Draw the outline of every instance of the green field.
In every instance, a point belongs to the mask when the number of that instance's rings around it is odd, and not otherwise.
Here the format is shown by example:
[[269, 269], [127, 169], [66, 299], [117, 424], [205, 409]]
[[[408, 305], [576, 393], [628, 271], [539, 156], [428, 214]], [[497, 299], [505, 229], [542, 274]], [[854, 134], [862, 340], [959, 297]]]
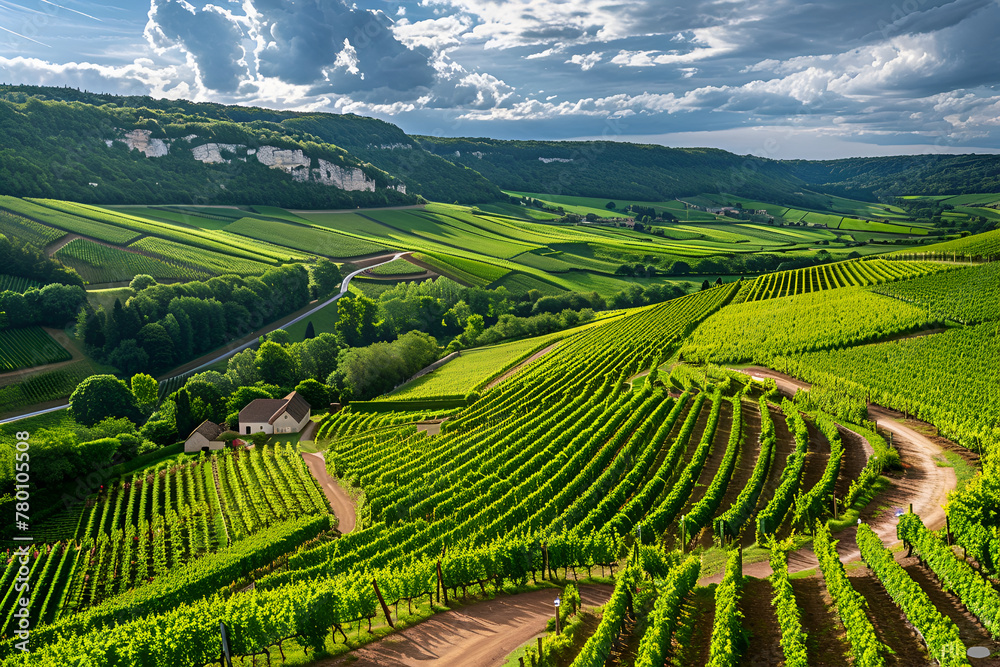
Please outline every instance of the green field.
[[862, 231], [874, 233], [905, 234], [926, 235], [929, 233], [927, 229], [920, 227], [906, 226], [893, 224], [882, 222], [876, 222], [845, 217], [841, 222], [839, 228], [843, 230]]
[[540, 346], [544, 346], [545, 342], [537, 338], [464, 351], [457, 357], [435, 370], [403, 386], [386, 397], [391, 400], [407, 400], [445, 396], [464, 395], [479, 387], [528, 356]]
[[40, 327], [28, 327], [24, 328], [0, 330], [0, 372], [5, 372], [68, 360], [72, 355], [55, 341], [51, 336]]
[[379, 265], [371, 269], [371, 273], [377, 275], [392, 276], [421, 274], [427, 271], [422, 267], [417, 266], [403, 258], [397, 258], [385, 264]]
[[59, 229], [51, 228], [19, 215], [0, 209], [0, 233], [12, 239], [18, 239], [42, 247], [47, 245], [65, 236], [67, 232]]
[[386, 250], [384, 247], [330, 231], [294, 224], [260, 220], [251, 218], [243, 218], [223, 228], [226, 232], [290, 247], [307, 252], [323, 256], [337, 258], [348, 258], [378, 253]]
[[200, 248], [187, 246], [181, 243], [154, 237], [145, 237], [133, 243], [129, 247], [190, 268], [194, 270], [212, 275], [234, 274], [241, 275], [259, 275], [270, 269], [271, 265], [252, 260], [222, 255]]
[[240, 258], [278, 263], [304, 259], [309, 256], [282, 247], [234, 236], [220, 231], [185, 227], [171, 223], [155, 221], [98, 207], [59, 201], [38, 199], [34, 201], [56, 210], [132, 231], [153, 236], [221, 254]]
[[106, 246], [86, 239], [75, 239], [55, 252], [55, 256], [64, 264], [75, 269], [85, 281], [91, 284], [114, 282], [130, 282], [135, 275], [145, 274], [157, 279], [199, 280], [208, 278], [211, 274], [188, 267], [176, 265], [140, 254]]
[[6, 196], [0, 196], [0, 206], [13, 212], [61, 230], [86, 236], [117, 245], [126, 245], [131, 241], [141, 235], [137, 232], [129, 230], [76, 216], [60, 210], [56, 210], [30, 201]]

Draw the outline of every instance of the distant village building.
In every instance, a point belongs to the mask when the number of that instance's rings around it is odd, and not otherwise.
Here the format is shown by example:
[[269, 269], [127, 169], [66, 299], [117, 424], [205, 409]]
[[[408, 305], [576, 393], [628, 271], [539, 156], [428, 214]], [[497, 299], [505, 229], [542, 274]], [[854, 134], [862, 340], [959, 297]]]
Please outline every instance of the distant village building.
[[206, 448], [210, 450], [216, 450], [224, 448], [224, 442], [218, 439], [220, 435], [224, 430], [221, 426], [213, 422], [206, 420], [199, 425], [187, 438], [184, 445], [184, 451], [187, 453], [199, 452]]
[[293, 391], [282, 399], [255, 399], [239, 412], [239, 433], [243, 435], [249, 435], [253, 433], [262, 432], [269, 434], [296, 433], [300, 432], [309, 421], [311, 416], [311, 408], [308, 402], [297, 392]]

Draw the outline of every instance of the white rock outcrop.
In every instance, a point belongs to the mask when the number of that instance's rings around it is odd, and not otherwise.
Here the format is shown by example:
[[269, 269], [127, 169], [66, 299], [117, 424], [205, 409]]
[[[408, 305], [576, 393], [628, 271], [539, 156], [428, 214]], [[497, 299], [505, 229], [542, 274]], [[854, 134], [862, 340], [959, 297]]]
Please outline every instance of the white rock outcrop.
[[169, 146], [164, 140], [151, 138], [152, 131], [143, 129], [136, 129], [125, 133], [124, 138], [119, 140], [127, 144], [130, 150], [138, 150], [143, 153], [146, 157], [162, 157], [167, 155], [169, 151]]
[[246, 148], [246, 145], [234, 144], [225, 144], [210, 143], [193, 147], [192, 152], [195, 159], [208, 164], [230, 163], [231, 160], [223, 157], [222, 152], [236, 153]]
[[318, 159], [319, 169], [312, 169], [313, 180], [326, 185], [337, 187], [343, 190], [352, 191], [375, 191], [376, 185], [374, 180], [368, 178], [363, 171], [357, 168], [344, 168], [322, 159]]
[[256, 156], [259, 162], [267, 166], [283, 170], [290, 173], [296, 170], [306, 169], [308, 178], [308, 170], [311, 166], [311, 159], [298, 149], [294, 150], [282, 149], [272, 146], [263, 146], [258, 149]]
[[406, 185], [402, 183], [397, 183], [395, 186], [391, 185], [387, 187], [403, 194], [406, 194]]
[[566, 163], [573, 162], [573, 159], [559, 158], [549, 158], [539, 157], [538, 160], [546, 164], [555, 162], [560, 163]]

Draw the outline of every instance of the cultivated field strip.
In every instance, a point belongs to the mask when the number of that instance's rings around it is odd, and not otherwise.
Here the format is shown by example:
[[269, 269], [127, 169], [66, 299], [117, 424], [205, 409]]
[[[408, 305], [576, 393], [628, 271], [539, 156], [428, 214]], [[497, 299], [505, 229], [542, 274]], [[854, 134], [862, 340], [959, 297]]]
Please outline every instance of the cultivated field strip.
[[[38, 547], [32, 574], [33, 588], [46, 591], [46, 595], [32, 595], [32, 601], [39, 604], [38, 617], [48, 623], [99, 604], [103, 601], [166, 575], [170, 571], [226, 547], [230, 542], [304, 515], [328, 512], [327, 504], [296, 450], [286, 445], [233, 453], [224, 452], [213, 458], [177, 465], [170, 462], [111, 487], [76, 510], [73, 538]], [[215, 461], [226, 471], [221, 486], [227, 509], [225, 517], [212, 467]], [[12, 582], [2, 578], [0, 591], [13, 600]], [[0, 604], [0, 616], [7, 617], [12, 607]], [[225, 520], [240, 528], [235, 535], [227, 530]], [[2, 633], [9, 634], [11, 618], [7, 618]]]
[[853, 286], [868, 286], [918, 277], [943, 270], [943, 265], [930, 262], [908, 262], [873, 259], [863, 260], [855, 259], [841, 262], [766, 274], [746, 283], [736, 297], [735, 303], [742, 303]]

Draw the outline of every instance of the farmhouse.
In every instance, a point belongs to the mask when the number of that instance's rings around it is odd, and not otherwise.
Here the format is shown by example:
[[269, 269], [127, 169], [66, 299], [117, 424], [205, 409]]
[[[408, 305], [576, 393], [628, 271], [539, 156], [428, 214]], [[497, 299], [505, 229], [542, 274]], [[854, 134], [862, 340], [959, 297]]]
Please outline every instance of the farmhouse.
[[289, 433], [298, 433], [308, 422], [311, 415], [311, 408], [308, 402], [297, 392], [293, 391], [282, 399], [255, 399], [239, 412], [239, 433], [246, 435], [258, 432], [263, 432], [268, 434]]
[[217, 438], [225, 430], [216, 423], [206, 420], [199, 425], [187, 438], [184, 445], [184, 452], [189, 453], [201, 451], [205, 448], [212, 450], [222, 449], [225, 443]]

